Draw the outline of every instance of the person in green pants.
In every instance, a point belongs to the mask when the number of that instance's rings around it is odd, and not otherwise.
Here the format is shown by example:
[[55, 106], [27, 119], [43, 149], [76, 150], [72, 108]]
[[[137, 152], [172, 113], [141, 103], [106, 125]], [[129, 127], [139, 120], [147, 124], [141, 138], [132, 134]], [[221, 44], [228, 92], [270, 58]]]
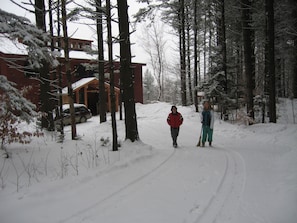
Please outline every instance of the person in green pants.
[[205, 145], [206, 140], [208, 140], [209, 144], [209, 146], [212, 146], [213, 136], [214, 118], [214, 113], [209, 101], [205, 101], [203, 104], [202, 119], [202, 147], [206, 146]]

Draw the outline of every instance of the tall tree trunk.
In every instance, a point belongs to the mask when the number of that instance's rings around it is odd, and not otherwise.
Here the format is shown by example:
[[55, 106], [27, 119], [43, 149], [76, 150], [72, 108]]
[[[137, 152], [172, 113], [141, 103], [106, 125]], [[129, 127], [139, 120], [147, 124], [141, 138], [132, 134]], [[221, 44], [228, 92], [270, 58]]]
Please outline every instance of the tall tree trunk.
[[293, 25], [292, 23], [291, 33], [290, 35], [292, 39], [293, 43], [293, 65], [292, 76], [293, 74], [292, 81], [292, 85], [290, 86], [292, 89], [292, 94], [293, 98], [297, 98], [297, 5], [295, 0], [289, 0], [291, 7], [292, 5], [291, 17], [292, 21], [294, 21]]
[[199, 111], [198, 106], [197, 87], [198, 89], [198, 66], [199, 62], [198, 47], [198, 22], [197, 17], [198, 19], [197, 13], [198, 15], [197, 8], [197, 0], [193, 0], [194, 10], [194, 99], [195, 109], [197, 113]]
[[[62, 113], [63, 111], [63, 104], [62, 87], [62, 77], [61, 64], [59, 63], [57, 70], [59, 82], [59, 110], [60, 128], [60, 132], [63, 137], [64, 134], [64, 122]], [[61, 49], [61, 24], [60, 11], [60, 7], [57, 7], [57, 30], [58, 46], [58, 50], [60, 53]], [[57, 5], [60, 6], [60, 0], [57, 0]]]
[[103, 36], [103, 22], [102, 18], [103, 14], [102, 5], [102, 0], [96, 0], [96, 21], [97, 35], [98, 55], [98, 63], [99, 83], [99, 109], [100, 123], [106, 122], [106, 97], [105, 87], [104, 66], [104, 57]]
[[[51, 40], [50, 45], [51, 50], [53, 53], [55, 49], [54, 40], [54, 26], [53, 11], [54, 9], [52, 8], [53, 4], [52, 0], [48, 0], [49, 12], [49, 27]], [[59, 100], [55, 100], [52, 105], [53, 106], [52, 109], [55, 109], [56, 116], [56, 118], [58, 114], [60, 118], [61, 117], [58, 105], [59, 104]], [[58, 67], [53, 73], [53, 80], [56, 81], [57, 81], [57, 72], [59, 69]], [[54, 91], [58, 95], [59, 89], [62, 88], [55, 84]], [[63, 136], [63, 128], [61, 125], [62, 129], [61, 127], [59, 130]], [[59, 67], [61, 66], [59, 65], [58, 65]], [[54, 126], [54, 121], [53, 124]]]
[[66, 0], [61, 0], [62, 14], [62, 21], [63, 33], [64, 45], [65, 63], [65, 67], [67, 80], [68, 92], [68, 97], [70, 108], [71, 124], [72, 140], [76, 139], [77, 135], [76, 129], [75, 116], [74, 106], [73, 93], [71, 76], [69, 52], [69, 42], [67, 28], [67, 23], [66, 4]]
[[[222, 86], [224, 88], [224, 92], [227, 96], [228, 92], [227, 85], [228, 84], [227, 73], [227, 59], [226, 40], [225, 21], [225, 0], [220, 0], [217, 4], [216, 10], [219, 15], [217, 19], [217, 27], [218, 25], [217, 34], [217, 45], [220, 51], [220, 57], [221, 69], [224, 73], [224, 78], [225, 76]], [[227, 119], [228, 116], [226, 116], [227, 111], [227, 107], [224, 102], [221, 105], [222, 112], [221, 116]]]
[[[221, 31], [222, 37], [221, 41], [222, 53], [222, 69], [224, 73], [225, 78], [224, 89], [226, 95], [228, 95], [228, 83], [227, 62], [227, 58], [226, 39], [226, 34], [225, 15], [225, 0], [221, 0]], [[227, 110], [228, 109], [226, 105], [224, 105], [223, 107], [222, 105], [223, 110], [224, 120], [228, 119]]]
[[222, 45], [222, 69], [225, 75], [225, 84], [224, 89], [225, 87], [225, 92], [227, 95], [228, 91], [228, 86], [227, 61], [227, 57], [226, 40], [226, 28], [225, 21], [225, 0], [221, 0], [221, 29], [222, 39], [221, 43]]
[[267, 44], [265, 45], [269, 48], [266, 50], [267, 54], [266, 56], [267, 64], [267, 70], [269, 78], [269, 110], [270, 122], [276, 123], [276, 96], [275, 75], [275, 66], [274, 45], [274, 0], [265, 0], [265, 6], [267, 25], [266, 30], [267, 28], [267, 34], [266, 38]]
[[180, 24], [179, 27], [179, 31], [180, 51], [180, 68], [181, 88], [181, 93], [182, 105], [185, 106], [187, 105], [187, 97], [186, 78], [186, 56], [185, 58], [186, 53], [185, 34], [185, 5], [184, 0], [179, 0], [179, 20]]
[[157, 57], [156, 64], [156, 69], [157, 75], [156, 73], [159, 90], [158, 101], [164, 101], [164, 61], [163, 56], [164, 54], [163, 50], [164, 46], [163, 43], [162, 38], [159, 37], [160, 33], [157, 29], [156, 25], [154, 23], [152, 26], [153, 30], [153, 34], [151, 38], [153, 39], [153, 47], [156, 47], [156, 54], [158, 55], [152, 55], [153, 57], [155, 56]]
[[52, 4], [52, 0], [48, 0], [49, 10], [49, 27], [51, 40], [50, 45], [51, 51], [54, 51], [54, 40], [53, 38], [54, 34], [53, 27], [53, 18], [52, 9], [53, 11]]
[[213, 33], [214, 31], [213, 32], [212, 21], [213, 23], [212, 18], [212, 1], [209, 1], [208, 8], [208, 20], [209, 18], [208, 25], [209, 31], [208, 36], [209, 34], [208, 47], [208, 66], [210, 69], [213, 65], [212, 44]]
[[242, 32], [243, 36], [244, 54], [244, 63], [246, 82], [246, 96], [247, 108], [247, 112], [252, 115], [252, 119], [254, 113], [253, 92], [255, 84], [253, 83], [254, 81], [255, 70], [253, 65], [253, 54], [254, 54], [253, 50], [251, 24], [252, 20], [251, 11], [251, 4], [250, 0], [241, 0], [242, 16]]
[[[40, 76], [40, 100], [41, 104], [40, 109], [43, 115], [42, 114], [41, 124], [42, 128], [46, 128], [51, 131], [54, 129], [52, 110], [53, 108], [50, 98], [50, 85], [49, 64], [46, 60], [42, 60], [42, 66], [39, 70]], [[40, 29], [46, 32], [46, 27], [45, 16], [46, 18], [45, 5], [44, 0], [35, 0], [35, 14], [36, 26]], [[45, 45], [47, 44], [46, 42]]]
[[[207, 32], [207, 18], [208, 18], [206, 10], [206, 5], [204, 6], [205, 8], [204, 21], [204, 25], [203, 40], [203, 47], [204, 45], [203, 50], [203, 74], [205, 78], [206, 76], [206, 66], [207, 62], [206, 58], [207, 48], [207, 43], [206, 39], [208, 38], [206, 38]], [[200, 82], [200, 77], [199, 80]]]
[[125, 115], [125, 121], [126, 139], [130, 139], [133, 142], [139, 139], [137, 124], [136, 110], [135, 106], [134, 93], [134, 76], [133, 71], [131, 65], [131, 58], [130, 39], [129, 26], [128, 9], [127, 0], [117, 0], [118, 6], [119, 25], [120, 45], [120, 65], [121, 81], [123, 88], [123, 96]]
[[190, 18], [189, 14], [190, 12], [189, 7], [191, 6], [187, 5], [186, 6], [186, 13], [185, 17], [186, 21], [186, 37], [187, 45], [186, 43], [187, 51], [186, 49], [187, 61], [187, 65], [186, 63], [187, 69], [187, 77], [189, 93], [189, 98], [190, 104], [193, 104], [193, 95], [192, 86], [191, 69], [191, 53], [190, 49], [191, 43], [190, 26]]
[[113, 138], [112, 149], [113, 151], [117, 151], [118, 149], [117, 132], [116, 117], [116, 105], [114, 79], [114, 73], [113, 54], [113, 47], [111, 21], [111, 9], [110, 0], [106, 0], [106, 12], [107, 26], [107, 30], [108, 36], [107, 34], [108, 48], [108, 60], [109, 64], [110, 80], [110, 88], [111, 108], [112, 128], [112, 134]]

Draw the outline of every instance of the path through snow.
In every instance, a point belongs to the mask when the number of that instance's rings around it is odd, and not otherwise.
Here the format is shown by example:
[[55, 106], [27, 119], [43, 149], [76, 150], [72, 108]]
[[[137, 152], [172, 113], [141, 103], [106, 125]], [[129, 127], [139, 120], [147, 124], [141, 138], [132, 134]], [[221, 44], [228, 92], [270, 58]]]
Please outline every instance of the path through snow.
[[[297, 204], [297, 190], [296, 163], [297, 153], [295, 145], [297, 134], [296, 125], [259, 125], [248, 127], [233, 125], [217, 120], [215, 124], [214, 147], [196, 148], [196, 144], [200, 130], [199, 115], [187, 106], [179, 108], [185, 120], [182, 126], [178, 140], [179, 148], [173, 149], [166, 119], [171, 106], [162, 102], [150, 105], [138, 105], [137, 111], [139, 131], [142, 142], [134, 143], [124, 143], [122, 151], [117, 153], [118, 161], [105, 168], [94, 169], [77, 176], [69, 177], [51, 182], [42, 182], [33, 185], [25, 192], [9, 194], [0, 193], [1, 202], [0, 207], [1, 223], [35, 223], [46, 222], [76, 223], [80, 222], [93, 223], [97, 222], [112, 223], [210, 223], [214, 222], [223, 223], [277, 223], [281, 222], [294, 223], [297, 218], [296, 212]], [[93, 118], [92, 121], [81, 125], [79, 131], [84, 137], [82, 143], [91, 141], [89, 132], [98, 131], [99, 135], [104, 133], [104, 128], [99, 129]], [[119, 122], [119, 132], [123, 132], [123, 123]], [[129, 154], [134, 157], [129, 159]]]

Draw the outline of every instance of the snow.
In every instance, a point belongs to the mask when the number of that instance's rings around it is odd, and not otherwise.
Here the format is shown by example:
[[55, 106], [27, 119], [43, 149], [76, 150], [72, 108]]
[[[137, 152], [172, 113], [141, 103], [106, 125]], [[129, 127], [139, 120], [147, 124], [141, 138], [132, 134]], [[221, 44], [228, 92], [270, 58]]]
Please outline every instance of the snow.
[[[62, 109], [63, 110], [69, 109], [70, 108], [70, 104], [63, 104]], [[73, 106], [74, 104], [74, 108], [81, 107], [81, 106], [85, 107], [87, 107], [83, 104], [74, 103]]]
[[[10, 39], [6, 36], [2, 34], [0, 36], [0, 50], [2, 53], [9, 54], [24, 55], [28, 55], [28, 53], [27, 46], [15, 39]], [[69, 57], [73, 59], [86, 59], [93, 60], [97, 59], [97, 55], [92, 55], [84, 51], [80, 51], [72, 50], [69, 53]], [[55, 51], [54, 54], [57, 54], [55, 55], [63, 58], [64, 56], [64, 52], [63, 50], [61, 52]]]
[[279, 109], [281, 122], [277, 124], [258, 124], [250, 126], [228, 123], [217, 119], [215, 122], [213, 147], [196, 147], [200, 130], [200, 114], [194, 112], [194, 107], [178, 107], [184, 118], [178, 139], [179, 148], [173, 149], [166, 119], [171, 107], [169, 103], [158, 103], [144, 105], [137, 104], [138, 125], [141, 141], [133, 143], [124, 140], [124, 121], [117, 120], [119, 138], [122, 142], [119, 152], [112, 152], [108, 137], [111, 138], [111, 121], [99, 125], [99, 116], [93, 117], [85, 123], [76, 125], [80, 140], [72, 141], [69, 126], [65, 128], [66, 136], [63, 143], [56, 143], [58, 136], [53, 133], [46, 133], [44, 137], [35, 139], [28, 145], [11, 145], [7, 147], [12, 159], [0, 159], [0, 181], [2, 188], [0, 192], [0, 214], [2, 223], [79, 222], [129, 223], [133, 222], [144, 223], [207, 223], [212, 222], [227, 223], [277, 223], [281, 222], [295, 223], [297, 218], [297, 161], [297, 125], [290, 123], [292, 112], [291, 102], [284, 99]]
[[0, 50], [2, 53], [9, 54], [26, 55], [28, 54], [27, 49], [27, 48], [24, 44], [20, 43], [16, 40], [12, 40], [2, 34], [0, 36]]
[[[78, 89], [87, 84], [91, 82], [96, 79], [98, 78], [94, 77], [89, 77], [87, 78], [83, 78], [72, 84], [72, 89], [74, 90]], [[67, 94], [68, 92], [68, 87], [66, 87], [62, 89], [62, 94]]]
[[[69, 55], [70, 58], [77, 59], [83, 59], [96, 60], [98, 56], [95, 54], [91, 54], [84, 51], [70, 50]], [[64, 57], [64, 51], [63, 49], [60, 53], [60, 57]]]

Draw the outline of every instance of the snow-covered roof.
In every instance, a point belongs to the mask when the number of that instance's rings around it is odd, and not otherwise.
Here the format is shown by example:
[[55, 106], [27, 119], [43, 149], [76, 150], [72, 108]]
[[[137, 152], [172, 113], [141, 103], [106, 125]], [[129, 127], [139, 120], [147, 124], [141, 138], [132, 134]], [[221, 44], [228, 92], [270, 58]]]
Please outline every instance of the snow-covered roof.
[[[83, 78], [72, 84], [72, 88], [74, 91], [79, 88], [80, 88], [85, 85], [98, 78], [94, 77], [89, 77], [87, 78]], [[62, 90], [62, 94], [67, 94], [68, 90], [68, 87], [64, 87]]]
[[[28, 54], [26, 45], [25, 45], [21, 43], [16, 39], [10, 39], [7, 37], [3, 35], [0, 35], [0, 52], [7, 54], [27, 55]], [[80, 51], [70, 50], [69, 55], [70, 58], [75, 59], [82, 59], [95, 60], [97, 59], [97, 55], [92, 55], [86, 52], [82, 51]], [[58, 55], [58, 50], [56, 53], [58, 56], [63, 58], [64, 57], [64, 53], [63, 49], [60, 53], [60, 55]]]
[[[80, 51], [70, 50], [69, 55], [70, 58], [75, 59], [82, 59], [95, 60], [97, 59], [97, 55], [92, 55], [84, 51]], [[63, 49], [60, 53], [60, 57], [64, 58], [64, 52]]]
[[9, 38], [3, 35], [0, 35], [0, 52], [7, 54], [8, 54], [27, 55], [28, 53], [25, 45], [19, 42], [18, 41], [18, 40], [9, 39]]
[[[72, 84], [72, 87], [73, 91], [74, 91], [91, 82], [94, 80], [98, 80], [98, 78], [94, 77], [89, 77], [87, 78], [83, 78]], [[68, 87], [64, 87], [62, 90], [62, 94], [67, 94], [68, 92]], [[117, 87], [115, 87], [115, 90], [119, 91], [119, 88]], [[109, 83], [105, 82], [105, 85], [110, 85]]]

